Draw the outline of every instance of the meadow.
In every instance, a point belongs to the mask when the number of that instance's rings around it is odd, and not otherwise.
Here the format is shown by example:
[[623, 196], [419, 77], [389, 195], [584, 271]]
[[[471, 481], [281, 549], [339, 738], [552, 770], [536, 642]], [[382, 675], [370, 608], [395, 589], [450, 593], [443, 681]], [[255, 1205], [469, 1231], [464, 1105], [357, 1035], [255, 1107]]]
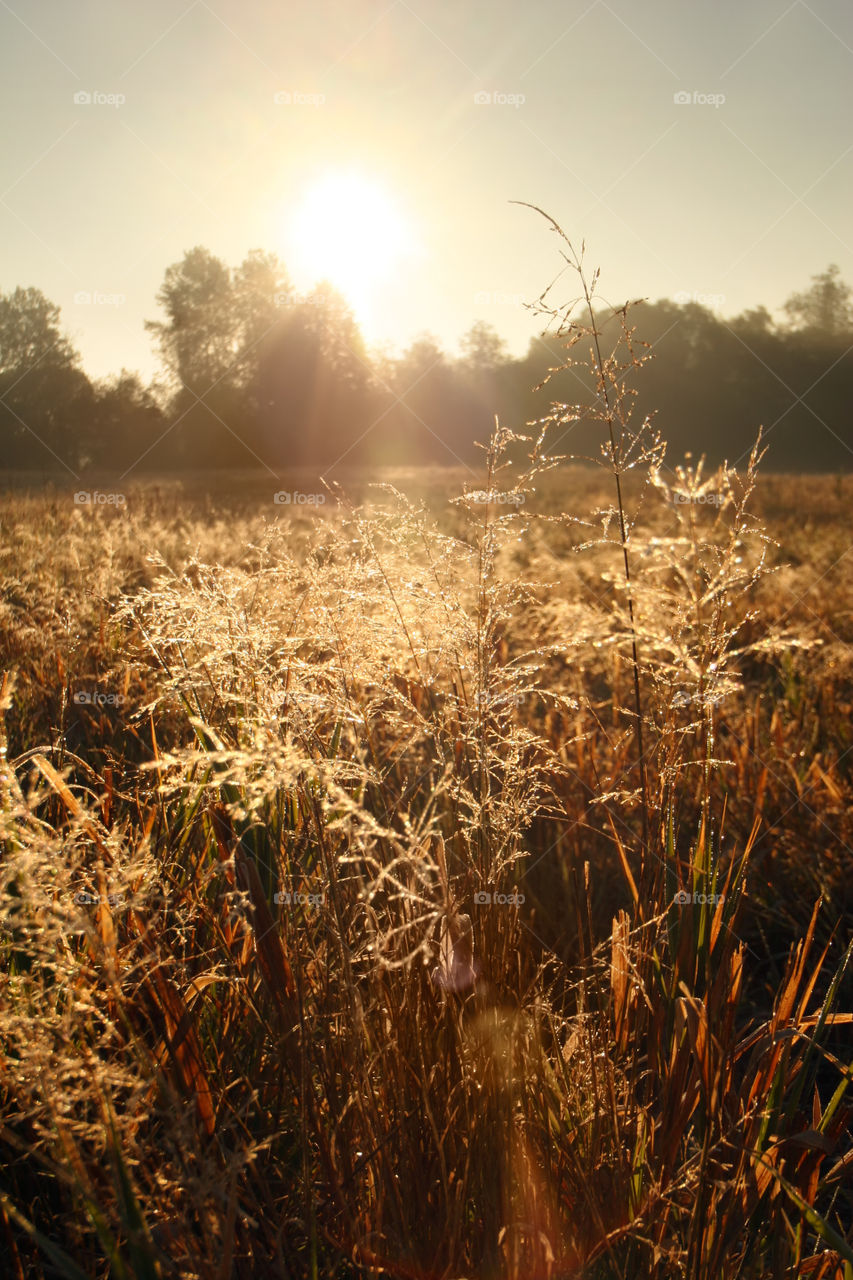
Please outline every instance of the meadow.
[[119, 503], [75, 502], [72, 487], [8, 489], [2, 499], [2, 921], [0, 985], [0, 1186], [5, 1275], [20, 1277], [469, 1277], [710, 1278], [853, 1277], [850, 1107], [853, 883], [853, 584], [848, 536], [853, 477], [777, 476], [760, 448], [718, 471], [666, 456], [650, 425], [629, 427], [621, 364], [592, 350], [602, 395], [600, 468], [565, 459], [571, 407], [563, 406], [525, 440], [497, 426], [479, 474], [441, 469], [344, 475], [325, 488], [304, 474], [269, 483], [259, 474], [128, 485]]

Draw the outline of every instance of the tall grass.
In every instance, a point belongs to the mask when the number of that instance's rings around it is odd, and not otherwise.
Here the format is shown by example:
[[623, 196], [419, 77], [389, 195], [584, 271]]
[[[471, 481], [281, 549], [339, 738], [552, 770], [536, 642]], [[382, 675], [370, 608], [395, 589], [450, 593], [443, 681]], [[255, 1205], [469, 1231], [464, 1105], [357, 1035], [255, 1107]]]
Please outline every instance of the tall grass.
[[[553, 223], [580, 283], [582, 319], [541, 299], [568, 354], [587, 340], [596, 407], [553, 405], [528, 437], [497, 424], [479, 477], [440, 515], [389, 485], [319, 521], [247, 526], [242, 544], [182, 558], [177, 545], [83, 614], [92, 650], [18, 648], [1, 697], [17, 748], [2, 753], [3, 986], [0, 1025], [3, 1168], [0, 1201], [11, 1276], [155, 1276], [668, 1277], [850, 1277], [849, 946], [830, 894], [768, 924], [758, 891], [768, 865], [761, 816], [787, 766], [804, 798], [820, 779], [799, 775], [792, 712], [812, 640], [766, 607], [774, 547], [753, 511], [759, 448], [744, 468], [668, 467], [652, 425], [630, 426], [631, 381], [643, 358], [623, 307], [606, 320], [583, 261]], [[615, 493], [585, 515], [543, 505], [567, 467], [566, 429], [588, 411], [603, 422], [603, 464]], [[86, 659], [127, 698], [121, 710], [69, 710], [69, 693]], [[62, 724], [31, 740], [21, 715], [56, 679]], [[774, 863], [785, 883], [815, 888], [800, 848]], [[767, 733], [749, 690], [787, 682]], [[847, 777], [825, 753], [816, 765], [843, 810]], [[115, 522], [96, 526], [106, 537], [128, 537]]]

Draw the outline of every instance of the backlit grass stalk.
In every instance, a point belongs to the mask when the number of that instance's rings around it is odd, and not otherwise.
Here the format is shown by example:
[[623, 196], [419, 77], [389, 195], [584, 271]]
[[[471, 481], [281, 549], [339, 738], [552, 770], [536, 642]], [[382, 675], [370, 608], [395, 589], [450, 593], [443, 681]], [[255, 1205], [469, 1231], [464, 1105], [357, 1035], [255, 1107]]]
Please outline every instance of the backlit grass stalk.
[[[614, 370], [613, 357], [605, 358], [601, 345], [601, 334], [593, 305], [599, 272], [595, 269], [591, 282], [587, 277], [583, 261], [585, 249], [583, 243], [579, 254], [561, 226], [538, 206], [526, 202], [514, 201], [537, 212], [546, 220], [565, 246], [560, 255], [579, 278], [589, 327], [581, 327], [571, 319], [575, 304], [555, 310], [545, 306], [545, 299], [551, 287], [542, 294], [535, 308], [537, 312], [559, 320], [558, 336], [570, 336], [574, 341], [587, 334], [592, 338], [593, 362], [598, 394], [603, 404], [602, 416], [607, 426], [608, 440], [608, 457], [615, 485], [630, 634], [637, 764], [640, 781], [642, 836], [641, 874], [645, 873], [648, 857], [650, 833], [650, 814], [641, 689], [641, 669], [634, 613], [634, 601], [629, 553], [629, 533], [622, 482], [623, 468], [628, 464], [626, 394]], [[632, 368], [639, 365], [630, 346], [630, 337], [625, 327], [624, 332], [628, 341]], [[627, 304], [618, 313], [624, 324], [627, 314]], [[636, 466], [642, 459], [637, 457], [631, 465]], [[632, 442], [636, 445], [639, 437], [634, 435]]]

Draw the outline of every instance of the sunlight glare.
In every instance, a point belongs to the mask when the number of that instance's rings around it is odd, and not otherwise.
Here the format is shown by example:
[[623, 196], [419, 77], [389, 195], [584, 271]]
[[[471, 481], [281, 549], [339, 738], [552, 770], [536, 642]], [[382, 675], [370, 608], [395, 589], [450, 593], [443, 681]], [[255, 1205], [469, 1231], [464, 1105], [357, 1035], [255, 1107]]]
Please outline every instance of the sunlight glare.
[[394, 201], [380, 183], [359, 173], [332, 172], [310, 186], [294, 214], [291, 229], [296, 265], [316, 282], [327, 280], [344, 295], [362, 322], [368, 321], [378, 288], [390, 278], [402, 259], [415, 249], [411, 228]]

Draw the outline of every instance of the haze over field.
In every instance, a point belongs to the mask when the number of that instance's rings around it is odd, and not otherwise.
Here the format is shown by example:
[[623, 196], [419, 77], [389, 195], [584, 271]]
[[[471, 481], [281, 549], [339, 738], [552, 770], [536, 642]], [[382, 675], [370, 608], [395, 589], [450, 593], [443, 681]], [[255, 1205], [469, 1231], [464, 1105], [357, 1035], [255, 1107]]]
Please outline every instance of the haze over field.
[[[124, 0], [14, 0], [0, 9], [3, 117], [0, 288], [35, 285], [57, 304], [92, 377], [138, 368], [147, 380], [158, 368], [144, 328], [165, 266], [199, 243], [232, 264], [256, 247], [279, 255], [300, 291], [327, 276], [348, 295], [367, 340], [402, 347], [426, 329], [451, 350], [476, 318], [492, 322], [519, 355], [537, 330], [520, 301], [533, 299], [553, 275], [553, 245], [512, 199], [534, 200], [591, 245], [608, 297], [692, 297], [729, 316], [761, 303], [773, 310], [831, 261], [851, 280], [853, 13], [845, 0], [756, 0], [705, 5], [593, 0], [452, 4], [442, 0], [361, 0], [283, 8], [274, 0], [128, 3]], [[325, 189], [336, 205], [317, 221], [309, 212]], [[381, 207], [377, 236], [364, 235], [363, 221]]]

